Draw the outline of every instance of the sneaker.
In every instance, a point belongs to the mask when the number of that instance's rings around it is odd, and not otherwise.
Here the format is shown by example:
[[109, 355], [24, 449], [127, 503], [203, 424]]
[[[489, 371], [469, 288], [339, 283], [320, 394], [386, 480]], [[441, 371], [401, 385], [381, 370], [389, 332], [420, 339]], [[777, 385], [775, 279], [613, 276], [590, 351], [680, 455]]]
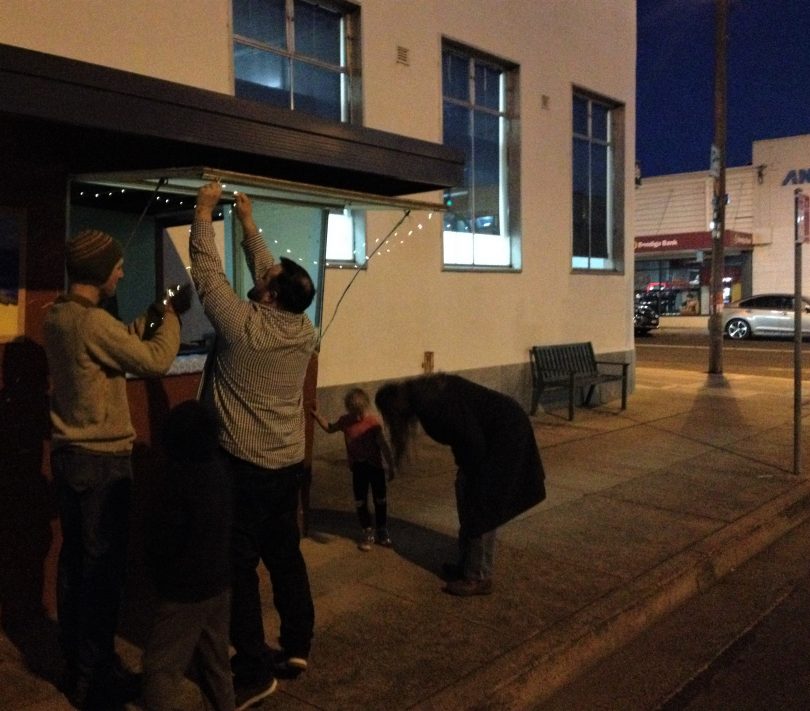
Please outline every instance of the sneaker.
[[368, 528], [369, 529], [364, 529], [363, 535], [358, 543], [358, 549], [362, 551], [367, 552], [371, 550], [374, 542], [374, 537], [372, 533], [372, 529]]
[[276, 677], [286, 679], [295, 679], [303, 673], [307, 671], [308, 665], [307, 659], [303, 657], [288, 656], [281, 650], [273, 662], [273, 670]]
[[256, 681], [251, 683], [246, 683], [238, 681], [238, 677], [234, 679], [235, 711], [241, 711], [258, 705], [266, 698], [275, 692], [278, 684], [277, 680], [273, 676], [260, 682]]
[[491, 578], [475, 580], [463, 578], [448, 582], [444, 588], [444, 591], [452, 595], [465, 597], [479, 595], [489, 595], [492, 591], [492, 582]]
[[377, 532], [374, 540], [376, 544], [385, 547], [390, 547], [394, 546], [386, 529], [379, 529]]

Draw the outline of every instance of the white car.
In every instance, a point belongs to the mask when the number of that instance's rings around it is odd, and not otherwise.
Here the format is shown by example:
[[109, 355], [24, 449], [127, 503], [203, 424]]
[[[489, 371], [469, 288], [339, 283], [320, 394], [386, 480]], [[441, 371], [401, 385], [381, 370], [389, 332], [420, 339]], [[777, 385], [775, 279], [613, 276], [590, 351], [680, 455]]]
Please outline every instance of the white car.
[[[781, 336], [794, 337], [794, 294], [764, 294], [746, 297], [723, 308], [723, 331], [726, 336], [734, 340], [744, 339], [754, 336]], [[802, 296], [802, 335], [810, 336], [810, 299]]]

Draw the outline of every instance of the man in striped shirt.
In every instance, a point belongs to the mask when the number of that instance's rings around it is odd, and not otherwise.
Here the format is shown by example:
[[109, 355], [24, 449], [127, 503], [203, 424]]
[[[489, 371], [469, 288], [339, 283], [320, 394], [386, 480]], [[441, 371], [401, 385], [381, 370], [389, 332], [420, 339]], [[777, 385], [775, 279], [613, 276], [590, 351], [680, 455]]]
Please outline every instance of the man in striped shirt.
[[[232, 569], [231, 641], [236, 651], [232, 664], [238, 708], [246, 708], [276, 690], [275, 676], [294, 676], [306, 669], [314, 622], [314, 612], [305, 561], [300, 551], [297, 511], [305, 448], [303, 386], [308, 363], [317, 345], [317, 333], [304, 311], [311, 304], [316, 289], [305, 269], [287, 258], [276, 263], [254, 221], [251, 202], [245, 194], [235, 194], [235, 212], [243, 231], [243, 250], [255, 284], [245, 300], [239, 297], [228, 282], [215, 246], [212, 217], [222, 195], [219, 182], [200, 187], [190, 237], [191, 273], [204, 309], [217, 334], [213, 366], [208, 386], [219, 420], [219, 442], [232, 472], [234, 492], [234, 520], [232, 540]], [[280, 619], [279, 650], [271, 650], [265, 641], [257, 572], [259, 560], [267, 567], [272, 582], [274, 603]]]

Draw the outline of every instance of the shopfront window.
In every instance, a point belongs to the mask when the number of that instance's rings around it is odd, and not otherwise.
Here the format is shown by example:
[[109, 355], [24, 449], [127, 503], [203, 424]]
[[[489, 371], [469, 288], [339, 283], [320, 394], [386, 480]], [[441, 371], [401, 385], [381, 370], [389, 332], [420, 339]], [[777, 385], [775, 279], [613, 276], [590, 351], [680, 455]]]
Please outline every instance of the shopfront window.
[[[650, 306], [663, 316], [686, 316], [705, 315], [709, 314], [711, 271], [711, 259], [685, 259], [636, 260], [634, 286], [636, 303]], [[751, 260], [749, 254], [726, 256], [723, 280], [723, 302], [729, 303], [742, 297], [746, 271], [746, 262]]]
[[[125, 273], [113, 300], [103, 306], [127, 324], [139, 315], [171, 285], [190, 282], [188, 241], [197, 188], [202, 179], [170, 179], [154, 190], [129, 182], [72, 182], [69, 231], [72, 235], [85, 228], [101, 229], [115, 236], [124, 247]], [[329, 209], [317, 205], [292, 203], [264, 197], [258, 188], [229, 183], [223, 195], [235, 190], [251, 195], [256, 223], [267, 228], [263, 238], [276, 258], [284, 256], [300, 263], [309, 272], [320, 295], [323, 288], [323, 256]], [[226, 196], [214, 215], [215, 240], [225, 273], [237, 293], [244, 298], [253, 283], [240, 247], [242, 233]], [[181, 353], [203, 352], [208, 348], [213, 338], [213, 330], [194, 292], [191, 309], [182, 318]], [[321, 300], [317, 297], [306, 313], [317, 326], [320, 322]]]

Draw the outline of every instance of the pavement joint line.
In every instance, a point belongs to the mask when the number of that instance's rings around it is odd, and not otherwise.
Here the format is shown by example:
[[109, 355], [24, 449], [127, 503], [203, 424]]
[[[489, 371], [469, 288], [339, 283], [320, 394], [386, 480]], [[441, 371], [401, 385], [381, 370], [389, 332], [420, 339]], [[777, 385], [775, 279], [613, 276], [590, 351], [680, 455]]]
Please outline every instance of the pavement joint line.
[[473, 670], [465, 678], [457, 680], [419, 705], [420, 709], [464, 708], [469, 709], [522, 709], [542, 702], [597, 661], [632, 640], [652, 623], [704, 590], [810, 517], [810, 481], [804, 480], [791, 490], [782, 494], [699, 541], [621, 587], [599, 598], [570, 617], [539, 632], [523, 644], [493, 660], [486, 668]]

